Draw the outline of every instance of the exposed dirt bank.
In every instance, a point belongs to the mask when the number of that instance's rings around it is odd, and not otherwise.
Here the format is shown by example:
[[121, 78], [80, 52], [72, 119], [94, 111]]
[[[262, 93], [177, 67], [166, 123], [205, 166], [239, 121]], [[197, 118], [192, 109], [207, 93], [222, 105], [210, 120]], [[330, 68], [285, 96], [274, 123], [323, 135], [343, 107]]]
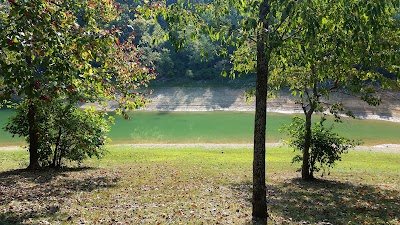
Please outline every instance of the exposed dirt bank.
[[[244, 94], [245, 88], [236, 89], [220, 87], [205, 88], [185, 87], [169, 87], [167, 88], [159, 88], [155, 89], [152, 97], [152, 102], [142, 110], [153, 111], [212, 111], [216, 110], [239, 111], [254, 111], [255, 107], [254, 100], [249, 103], [246, 103]], [[331, 101], [342, 101], [345, 107], [353, 112], [359, 118], [387, 120], [400, 122], [400, 93], [385, 93], [382, 97], [383, 101], [381, 105], [377, 107], [370, 106], [364, 102], [354, 97], [338, 94], [331, 96]], [[295, 104], [295, 98], [288, 93], [281, 92], [276, 99], [268, 99], [268, 112], [291, 113], [302, 113], [300, 106]]]

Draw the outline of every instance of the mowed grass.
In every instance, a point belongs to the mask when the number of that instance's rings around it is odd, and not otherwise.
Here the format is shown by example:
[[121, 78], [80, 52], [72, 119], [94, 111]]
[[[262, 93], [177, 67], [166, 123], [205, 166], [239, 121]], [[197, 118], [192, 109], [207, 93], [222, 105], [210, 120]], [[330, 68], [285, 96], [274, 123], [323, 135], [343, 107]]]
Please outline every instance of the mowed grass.
[[[110, 146], [108, 155], [101, 160], [90, 159], [79, 168], [72, 167], [61, 171], [42, 171], [31, 173], [18, 169], [26, 167], [28, 156], [25, 150], [0, 151], [0, 224], [188, 224], [251, 224], [252, 150], [245, 148], [234, 149], [213, 147], [209, 148], [137, 148], [125, 146]], [[270, 216], [269, 224], [299, 224], [303, 223], [318, 224], [329, 222], [333, 224], [399, 224], [400, 200], [400, 154], [359, 151], [353, 151], [343, 156], [343, 160], [327, 175], [315, 182], [307, 183], [298, 179], [299, 175], [295, 171], [299, 165], [290, 165], [290, 160], [294, 153], [289, 148], [277, 147], [267, 149], [267, 178], [268, 208]]]

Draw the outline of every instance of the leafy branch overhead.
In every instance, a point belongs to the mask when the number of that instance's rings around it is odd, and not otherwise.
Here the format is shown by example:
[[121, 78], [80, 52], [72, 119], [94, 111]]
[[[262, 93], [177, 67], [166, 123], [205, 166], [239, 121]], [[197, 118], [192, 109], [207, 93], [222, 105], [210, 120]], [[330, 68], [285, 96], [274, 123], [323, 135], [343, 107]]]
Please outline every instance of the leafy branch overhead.
[[[168, 32], [167, 37], [178, 49], [183, 47], [190, 39], [194, 39], [204, 34], [210, 36], [213, 41], [218, 44], [218, 55], [229, 58], [229, 65], [224, 69], [229, 70], [230, 77], [234, 77], [255, 72], [256, 53], [255, 55], [256, 30], [259, 25], [258, 18], [259, 1], [227, 1], [223, 0], [194, 2], [182, 0], [170, 5], [153, 10], [155, 7], [151, 4], [147, 7], [141, 9], [144, 15], [158, 19], [157, 15], [162, 15], [164, 20], [168, 23]], [[295, 35], [298, 29], [292, 30], [288, 27], [292, 23], [290, 18], [296, 10], [300, 10], [303, 4], [288, 0], [282, 0], [280, 1], [270, 1], [270, 12], [267, 14], [268, 30], [263, 33], [268, 36], [268, 47], [279, 52], [279, 47], [283, 41], [290, 38]]]
[[[400, 11], [395, 2], [391, 3], [359, 2], [330, 1], [331, 4], [320, 4], [321, 1], [309, 1], [307, 10], [299, 11], [298, 15], [299, 19], [292, 24], [293, 28], [302, 27], [303, 29], [293, 38], [284, 42], [283, 50], [275, 57], [274, 68], [271, 74], [270, 81], [271, 86], [277, 89], [285, 86], [289, 86], [293, 94], [301, 99], [302, 107], [311, 106], [308, 101], [302, 101], [310, 97], [315, 84], [317, 88], [316, 96], [321, 103], [317, 108], [328, 106], [330, 93], [358, 94], [363, 100], [372, 105], [378, 105], [380, 101], [377, 91], [381, 89], [398, 89], [398, 80], [389, 78], [388, 74], [400, 74], [398, 65], [399, 57], [400, 41], [398, 28], [400, 24], [399, 20], [394, 19], [394, 15]], [[353, 15], [348, 17], [342, 15]], [[324, 96], [324, 100], [319, 98]]]
[[145, 66], [140, 65], [131, 39], [122, 43], [119, 39], [122, 31], [117, 28], [107, 27], [107, 23], [117, 19], [118, 15], [116, 1], [34, 1], [30, 2], [20, 1], [10, 1], [8, 12], [2, 11], [2, 17], [0, 40], [6, 40], [1, 42], [1, 53], [0, 62], [4, 85], [3, 98], [8, 98], [13, 95], [22, 95], [45, 99], [52, 98], [66, 98], [72, 101], [90, 102], [108, 100], [115, 100], [119, 102], [121, 107], [136, 108], [143, 105], [144, 101], [137, 91], [131, 91], [138, 89], [154, 77]]

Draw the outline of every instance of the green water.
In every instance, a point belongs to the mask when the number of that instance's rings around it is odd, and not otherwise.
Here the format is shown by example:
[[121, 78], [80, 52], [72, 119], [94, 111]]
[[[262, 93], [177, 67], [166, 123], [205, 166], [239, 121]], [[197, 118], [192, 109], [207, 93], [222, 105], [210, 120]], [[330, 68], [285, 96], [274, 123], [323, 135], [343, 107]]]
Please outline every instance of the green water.
[[[172, 112], [168, 113], [162, 112], [135, 112], [131, 114], [131, 121], [125, 121], [118, 116], [114, 128], [110, 133], [110, 137], [116, 141], [140, 143], [152, 142], [155, 143], [243, 143], [252, 143], [252, 138], [254, 114], [247, 112]], [[278, 127], [280, 121], [271, 121], [271, 126]], [[278, 139], [278, 135], [275, 131], [272, 140]]]
[[336, 131], [343, 136], [354, 139], [362, 139], [365, 145], [388, 144], [386, 143], [400, 144], [400, 123], [384, 121], [376, 120], [347, 119], [345, 119], [343, 123], [336, 125]]
[[[112, 127], [109, 137], [113, 140], [112, 144], [127, 143], [252, 143], [254, 118], [254, 112], [230, 112], [226, 111], [206, 112], [142, 112], [130, 112], [131, 120], [124, 120], [120, 116], [116, 116], [115, 124]], [[372, 120], [345, 119], [342, 124], [337, 125], [336, 131], [346, 137], [357, 139], [363, 139], [365, 145], [372, 145], [386, 143], [400, 143], [400, 123]], [[290, 122], [292, 115], [273, 113], [269, 113], [267, 117], [267, 142], [276, 142], [285, 137], [284, 134], [279, 133], [278, 129], [282, 125]], [[18, 145], [23, 144], [23, 138], [11, 138], [11, 135], [0, 129], [0, 145]], [[0, 110], [0, 122], [3, 127], [8, 117], [15, 113], [11, 110]], [[314, 118], [319, 119], [318, 114]]]
[[14, 111], [13, 110], [5, 109], [1, 109], [0, 112], [0, 146], [9, 146], [20, 145], [24, 143], [24, 139], [19, 137], [15, 137], [13, 138], [11, 134], [5, 131], [4, 130], [5, 125], [7, 122], [9, 117], [10, 117], [14, 115]]

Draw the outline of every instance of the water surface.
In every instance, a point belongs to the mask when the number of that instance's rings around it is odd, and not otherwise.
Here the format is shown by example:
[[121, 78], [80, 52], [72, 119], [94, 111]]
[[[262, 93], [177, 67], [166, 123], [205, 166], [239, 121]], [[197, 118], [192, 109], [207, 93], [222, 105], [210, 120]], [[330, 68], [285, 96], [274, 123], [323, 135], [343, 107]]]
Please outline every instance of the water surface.
[[[138, 111], [129, 113], [131, 120], [125, 120], [120, 116], [115, 116], [116, 119], [108, 136], [113, 140], [112, 144], [131, 143], [253, 143], [254, 112], [239, 112], [225, 111], [203, 112], [160, 112]], [[356, 139], [363, 139], [365, 145], [371, 145], [389, 143], [400, 143], [400, 123], [384, 121], [372, 120], [345, 119], [343, 123], [337, 125], [335, 130], [345, 137]], [[288, 114], [268, 113], [267, 120], [267, 142], [277, 142], [286, 137], [286, 136], [278, 131], [279, 127], [286, 123], [290, 123], [292, 115]], [[20, 145], [24, 143], [23, 138], [13, 137], [2, 129], [0, 131], [0, 146], [15, 145]], [[3, 127], [9, 117], [14, 114], [14, 110], [0, 110], [0, 125]], [[313, 117], [319, 119], [318, 114]]]

